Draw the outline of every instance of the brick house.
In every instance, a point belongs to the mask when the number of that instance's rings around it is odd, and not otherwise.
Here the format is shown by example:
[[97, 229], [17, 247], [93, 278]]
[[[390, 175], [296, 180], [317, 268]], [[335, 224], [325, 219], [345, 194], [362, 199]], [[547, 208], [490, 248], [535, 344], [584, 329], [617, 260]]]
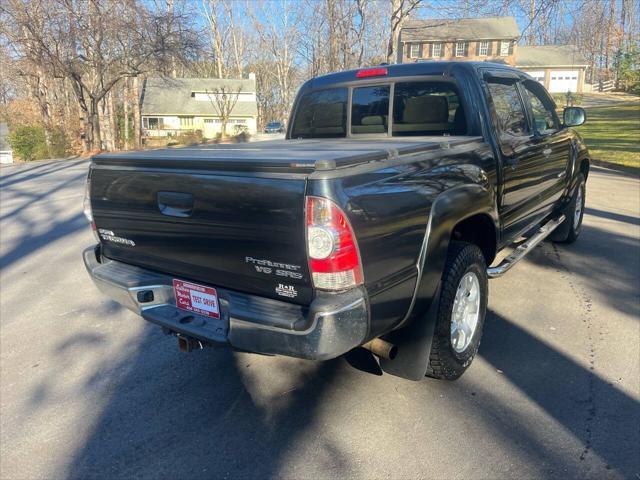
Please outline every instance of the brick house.
[[456, 60], [497, 61], [516, 66], [517, 47], [516, 43], [520, 36], [520, 31], [513, 17], [488, 17], [484, 18], [410, 20], [402, 27], [399, 39], [397, 63], [407, 63], [422, 60]]

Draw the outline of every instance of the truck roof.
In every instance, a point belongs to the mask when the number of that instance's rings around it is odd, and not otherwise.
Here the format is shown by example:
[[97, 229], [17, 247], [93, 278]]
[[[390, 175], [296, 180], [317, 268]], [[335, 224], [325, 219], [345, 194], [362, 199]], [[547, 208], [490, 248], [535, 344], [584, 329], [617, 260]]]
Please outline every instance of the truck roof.
[[[386, 68], [388, 73], [379, 79], [388, 78], [421, 75], [450, 76], [453, 69], [470, 73], [477, 74], [479, 68], [487, 68], [504, 70], [516, 73], [524, 78], [529, 76], [527, 74], [515, 68], [505, 64], [490, 62], [456, 61], [420, 61], [413, 63], [381, 65], [376, 67]], [[370, 66], [357, 69], [333, 73], [313, 78], [306, 82], [302, 88], [317, 88], [338, 83], [357, 81], [355, 74], [360, 70], [365, 70], [368, 68], [374, 68], [377, 66]]]

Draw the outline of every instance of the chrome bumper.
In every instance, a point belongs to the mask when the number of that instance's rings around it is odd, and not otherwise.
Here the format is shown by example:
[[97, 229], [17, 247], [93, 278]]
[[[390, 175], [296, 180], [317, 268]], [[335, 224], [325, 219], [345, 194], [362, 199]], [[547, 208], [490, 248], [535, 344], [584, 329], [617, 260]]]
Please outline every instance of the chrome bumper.
[[319, 293], [315, 300], [307, 307], [217, 288], [222, 318], [216, 319], [184, 311], [176, 307], [174, 291], [172, 285], [173, 277], [153, 272], [139, 267], [100, 257], [99, 245], [85, 250], [83, 256], [86, 268], [97, 287], [105, 294], [120, 304], [138, 314], [146, 320], [161, 326], [168, 332], [192, 337], [206, 343], [227, 342], [236, 348], [249, 351], [319, 360], [334, 358], [364, 343], [369, 330], [369, 313], [364, 289], [358, 288], [339, 294]]

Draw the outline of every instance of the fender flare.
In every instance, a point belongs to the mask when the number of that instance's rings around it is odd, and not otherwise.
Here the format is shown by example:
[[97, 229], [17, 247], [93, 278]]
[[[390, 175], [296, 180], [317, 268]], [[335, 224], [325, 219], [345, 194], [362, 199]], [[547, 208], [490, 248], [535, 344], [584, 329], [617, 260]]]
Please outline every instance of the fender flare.
[[438, 194], [432, 205], [418, 264], [419, 274], [413, 299], [409, 312], [393, 331], [386, 336], [387, 340], [398, 347], [398, 355], [392, 360], [381, 359], [380, 366], [387, 373], [417, 381], [422, 379], [426, 375], [434, 330], [438, 312], [438, 303], [440, 283], [445, 263], [451, 236], [454, 228], [459, 222], [478, 214], [488, 215], [493, 221], [496, 237], [499, 230], [499, 222], [494, 192], [488, 185], [474, 184], [462, 184]]

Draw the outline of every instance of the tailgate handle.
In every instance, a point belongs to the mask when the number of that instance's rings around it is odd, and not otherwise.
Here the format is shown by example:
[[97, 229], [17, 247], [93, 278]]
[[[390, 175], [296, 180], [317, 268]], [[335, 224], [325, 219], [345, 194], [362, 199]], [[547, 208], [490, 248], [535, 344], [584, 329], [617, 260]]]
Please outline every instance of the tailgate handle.
[[165, 215], [177, 217], [186, 217], [190, 216], [193, 210], [194, 199], [193, 195], [188, 193], [159, 191], [157, 194], [157, 201], [160, 212]]

